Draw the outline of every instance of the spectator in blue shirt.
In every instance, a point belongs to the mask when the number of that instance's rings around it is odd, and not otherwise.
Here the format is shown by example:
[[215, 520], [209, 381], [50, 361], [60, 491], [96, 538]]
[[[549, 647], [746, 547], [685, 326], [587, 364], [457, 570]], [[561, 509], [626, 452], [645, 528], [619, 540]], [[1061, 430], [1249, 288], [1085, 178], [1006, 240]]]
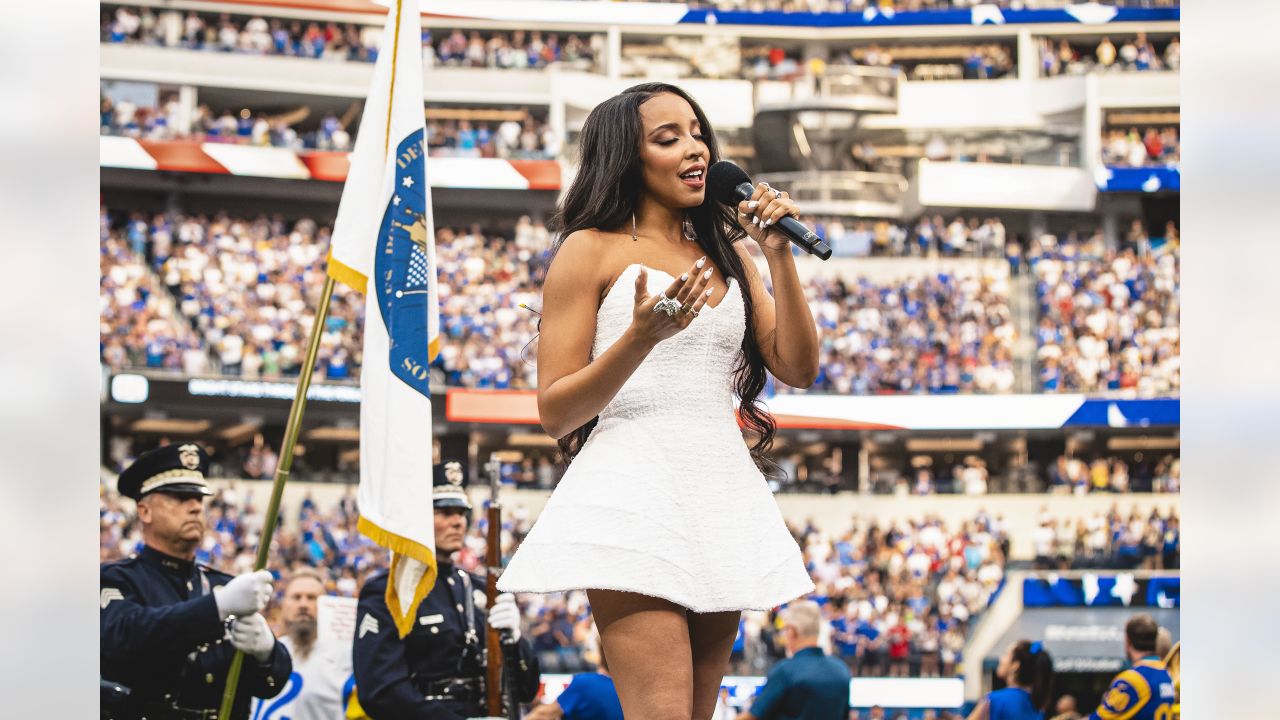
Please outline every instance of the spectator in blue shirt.
[[1051, 658], [1040, 642], [1021, 640], [1009, 647], [1001, 658], [995, 674], [1008, 684], [1005, 688], [991, 692], [980, 701], [969, 716], [967, 720], [1043, 720], [1052, 700], [1053, 666]]
[[769, 674], [763, 687], [748, 712], [739, 716], [739, 720], [845, 720], [849, 714], [850, 672], [843, 662], [827, 656], [817, 644], [822, 618], [818, 605], [810, 600], [791, 603], [782, 613], [783, 625], [782, 635], [789, 658], [777, 664]]
[[608, 671], [607, 661], [601, 647], [598, 672], [575, 674], [569, 685], [554, 701], [536, 706], [532, 712], [525, 716], [525, 720], [624, 720], [623, 711], [611, 676]]

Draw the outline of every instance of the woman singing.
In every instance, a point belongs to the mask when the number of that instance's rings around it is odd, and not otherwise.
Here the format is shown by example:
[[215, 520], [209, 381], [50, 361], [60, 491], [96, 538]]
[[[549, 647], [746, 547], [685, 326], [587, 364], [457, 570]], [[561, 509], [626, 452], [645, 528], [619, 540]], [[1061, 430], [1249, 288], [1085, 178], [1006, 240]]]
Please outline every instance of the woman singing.
[[[552, 224], [559, 238], [545, 282], [538, 364], [540, 421], [572, 463], [498, 583], [502, 592], [547, 592], [586, 589], [627, 719], [710, 718], [743, 609], [769, 609], [813, 590], [797, 545], [787, 530], [762, 473], [776, 426], [758, 402], [768, 371], [787, 384], [807, 388], [818, 373], [818, 339], [786, 238], [775, 229], [781, 217], [800, 214], [795, 202], [761, 182], [750, 200], [728, 209], [706, 196], [706, 168], [720, 159], [715, 135], [703, 111], [683, 90], [665, 83], [635, 86], [595, 107], [582, 127], [579, 170]], [[761, 273], [740, 242], [748, 236], [764, 250], [776, 298], [767, 293]], [[739, 428], [738, 416], [757, 438], [749, 449]]]

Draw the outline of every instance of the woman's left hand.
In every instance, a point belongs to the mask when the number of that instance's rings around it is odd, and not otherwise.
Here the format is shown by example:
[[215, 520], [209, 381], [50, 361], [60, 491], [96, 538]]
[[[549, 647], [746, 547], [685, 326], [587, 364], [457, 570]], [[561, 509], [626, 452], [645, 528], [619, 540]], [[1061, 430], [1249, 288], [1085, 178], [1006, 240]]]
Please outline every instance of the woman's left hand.
[[750, 237], [766, 251], [778, 252], [789, 251], [789, 241], [783, 233], [778, 230], [777, 224], [785, 216], [800, 217], [799, 208], [786, 192], [772, 189], [764, 182], [759, 182], [750, 200], [739, 203], [737, 210], [737, 220]]

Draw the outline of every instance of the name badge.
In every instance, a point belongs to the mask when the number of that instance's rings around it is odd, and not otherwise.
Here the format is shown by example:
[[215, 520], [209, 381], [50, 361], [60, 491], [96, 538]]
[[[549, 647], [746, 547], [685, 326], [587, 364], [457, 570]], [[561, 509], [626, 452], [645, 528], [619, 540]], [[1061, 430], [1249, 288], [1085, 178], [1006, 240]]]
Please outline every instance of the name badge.
[[445, 620], [443, 614], [433, 614], [435, 615], [424, 616], [419, 619], [419, 623], [424, 626], [429, 625], [433, 625], [441, 623]]

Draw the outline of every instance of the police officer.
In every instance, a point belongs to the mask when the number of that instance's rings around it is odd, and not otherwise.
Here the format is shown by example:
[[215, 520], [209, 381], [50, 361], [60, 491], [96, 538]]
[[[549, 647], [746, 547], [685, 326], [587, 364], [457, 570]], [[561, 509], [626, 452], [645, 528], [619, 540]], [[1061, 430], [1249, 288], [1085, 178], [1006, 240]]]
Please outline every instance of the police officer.
[[142, 455], [118, 477], [118, 492], [136, 501], [145, 546], [139, 555], [100, 567], [100, 650], [102, 679], [127, 687], [129, 693], [113, 706], [103, 708], [103, 716], [117, 719], [188, 720], [216, 718], [233, 654], [237, 648], [246, 654], [231, 718], [247, 718], [250, 696], [271, 697], [281, 692], [292, 670], [289, 653], [274, 637], [260, 612], [271, 595], [271, 573], [261, 571], [234, 577], [194, 562], [195, 553], [205, 534], [204, 498], [212, 494], [204, 479], [209, 457], [196, 443], [167, 445]]
[[[486, 632], [484, 580], [453, 565], [451, 556], [463, 547], [471, 506], [462, 484], [461, 464], [452, 462], [436, 473], [433, 501], [438, 574], [434, 586], [419, 607], [413, 629], [402, 641], [386, 605], [387, 571], [380, 571], [369, 577], [360, 592], [353, 654], [356, 694], [360, 706], [372, 720], [455, 720], [485, 716]], [[517, 643], [517, 661], [504, 667], [504, 675], [512, 672], [519, 702], [531, 702], [539, 688], [539, 667], [529, 642], [520, 638], [519, 611], [511, 594], [499, 595], [488, 615], [488, 625], [511, 634]]]

